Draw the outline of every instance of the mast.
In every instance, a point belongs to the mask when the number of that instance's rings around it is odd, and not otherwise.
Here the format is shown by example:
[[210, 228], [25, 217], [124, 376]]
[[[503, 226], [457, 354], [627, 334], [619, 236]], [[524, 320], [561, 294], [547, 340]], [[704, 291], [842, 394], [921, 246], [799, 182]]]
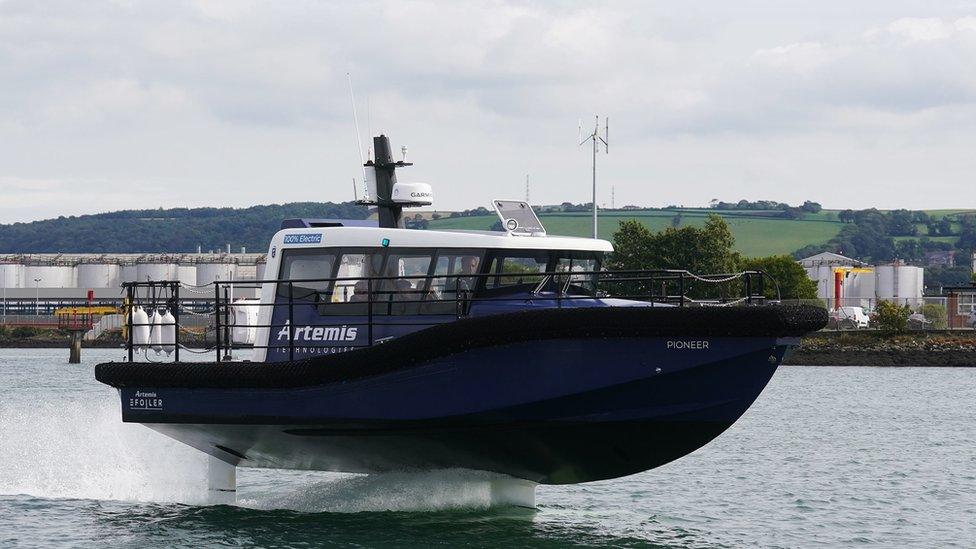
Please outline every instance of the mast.
[[374, 159], [368, 160], [364, 164], [368, 199], [359, 201], [360, 204], [375, 205], [377, 209], [379, 228], [405, 228], [402, 209], [412, 207], [432, 205], [433, 196], [429, 183], [397, 183], [396, 169], [413, 165], [405, 161], [407, 150], [406, 146], [402, 147], [403, 160], [394, 161], [389, 138], [382, 134], [373, 138]]
[[[376, 180], [376, 201], [379, 218], [379, 226], [387, 228], [405, 228], [402, 215], [403, 206], [392, 201], [393, 186], [397, 183], [395, 169], [409, 164], [394, 161], [389, 140], [384, 134], [373, 138], [375, 162], [373, 164]], [[371, 164], [367, 161], [366, 166]]]

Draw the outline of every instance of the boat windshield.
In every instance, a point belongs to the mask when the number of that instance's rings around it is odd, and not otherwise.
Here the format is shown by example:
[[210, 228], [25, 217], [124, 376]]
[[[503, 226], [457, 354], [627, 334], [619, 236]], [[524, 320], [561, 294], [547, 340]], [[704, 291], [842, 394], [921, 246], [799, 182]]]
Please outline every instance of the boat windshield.
[[484, 294], [492, 295], [534, 290], [581, 295], [596, 295], [596, 272], [601, 268], [602, 252], [495, 249], [347, 248], [285, 249], [280, 270], [279, 296], [297, 299], [315, 302], [321, 315], [350, 315], [367, 314], [367, 302], [374, 303], [373, 314], [452, 314], [456, 312], [456, 300]]

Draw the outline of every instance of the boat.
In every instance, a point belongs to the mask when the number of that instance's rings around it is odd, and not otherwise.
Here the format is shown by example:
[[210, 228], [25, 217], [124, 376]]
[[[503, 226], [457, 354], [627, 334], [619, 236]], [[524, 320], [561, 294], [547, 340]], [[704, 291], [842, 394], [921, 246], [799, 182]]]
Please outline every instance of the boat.
[[[412, 230], [404, 228], [403, 209], [432, 202], [429, 185], [396, 182], [396, 170], [411, 164], [393, 160], [388, 137], [374, 138], [375, 159], [366, 163], [367, 201], [378, 210], [378, 221], [286, 220], [269, 245], [266, 279], [254, 285], [260, 297], [246, 301], [254, 321], [241, 323], [228, 289], [247, 287], [247, 281], [213, 283], [214, 361], [180, 361], [181, 342], [152, 340], [159, 347], [175, 349], [174, 362], [138, 361], [158, 322], [135, 322], [129, 313], [129, 360], [97, 365], [95, 378], [118, 389], [124, 422], [143, 424], [211, 456], [211, 490], [234, 498], [236, 466], [366, 473], [462, 468], [496, 474], [493, 490], [521, 504], [533, 506], [535, 485], [579, 483], [615, 478], [653, 469], [704, 446], [738, 420], [758, 396], [801, 335], [823, 328], [828, 318], [823, 308], [770, 303], [763, 297], [768, 276], [760, 272], [700, 275], [682, 271], [609, 271], [602, 264], [613, 245], [605, 240], [548, 235], [532, 208], [522, 201], [495, 200], [502, 232]], [[161, 301], [142, 306], [155, 312], [162, 302], [177, 328], [183, 314], [177, 281], [126, 283], [131, 311], [150, 294]], [[231, 361], [236, 330], [249, 330], [254, 353], [249, 361]], [[702, 289], [732, 285], [745, 294], [703, 302]]]

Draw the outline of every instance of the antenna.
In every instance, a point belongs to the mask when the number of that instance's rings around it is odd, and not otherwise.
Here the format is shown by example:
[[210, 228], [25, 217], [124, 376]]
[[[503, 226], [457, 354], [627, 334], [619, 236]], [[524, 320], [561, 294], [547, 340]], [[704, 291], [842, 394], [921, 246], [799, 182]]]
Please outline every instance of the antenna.
[[[367, 118], [368, 136], [372, 136], [371, 123], [371, 115], [370, 100], [367, 94], [366, 100]], [[372, 145], [368, 143], [367, 154], [367, 160], [373, 160], [372, 149]]]
[[526, 203], [530, 203], [530, 191], [529, 174], [526, 174], [526, 182], [525, 201]]
[[[599, 147], [601, 142], [604, 146], [605, 152], [608, 153], [608, 117], [605, 117], [605, 126], [604, 130], [605, 137], [600, 137], [599, 132], [599, 115], [596, 115], [594, 130], [585, 139], [580, 136], [579, 147], [588, 141], [592, 141], [593, 149], [592, 172], [592, 221], [593, 225], [592, 232], [594, 239], [598, 237], [598, 216], [596, 176], [596, 160]], [[580, 121], [580, 134], [582, 133]]]
[[[364, 177], [364, 186], [367, 179], [366, 173], [365, 162], [361, 145], [361, 136], [358, 122], [358, 118], [355, 99], [351, 77], [351, 74], [347, 72], [347, 77], [350, 93], [352, 107], [357, 138], [357, 151], [359, 155]], [[365, 200], [370, 200], [368, 189], [366, 187], [364, 195]]]

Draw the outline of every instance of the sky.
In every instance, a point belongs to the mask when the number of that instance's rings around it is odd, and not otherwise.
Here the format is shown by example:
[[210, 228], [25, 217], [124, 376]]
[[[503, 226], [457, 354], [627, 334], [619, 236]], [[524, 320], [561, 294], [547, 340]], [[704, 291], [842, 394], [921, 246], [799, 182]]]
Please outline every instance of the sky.
[[706, 205], [710, 200], [768, 199], [796, 203], [811, 199], [832, 208], [976, 208], [976, 2], [842, 1], [632, 2], [417, 2], [85, 1], [0, 0], [0, 223], [136, 208], [255, 205], [296, 201], [341, 201], [353, 199], [353, 178], [362, 178], [347, 74], [352, 78], [364, 150], [370, 134], [388, 134], [396, 151], [406, 144], [413, 167], [398, 172], [399, 180], [431, 183], [438, 210], [488, 206], [492, 198], [525, 198], [528, 175], [531, 203], [590, 202], [592, 150], [578, 145], [580, 121], [590, 133], [596, 114], [609, 117], [609, 152], [598, 155], [598, 204], [618, 206]]

